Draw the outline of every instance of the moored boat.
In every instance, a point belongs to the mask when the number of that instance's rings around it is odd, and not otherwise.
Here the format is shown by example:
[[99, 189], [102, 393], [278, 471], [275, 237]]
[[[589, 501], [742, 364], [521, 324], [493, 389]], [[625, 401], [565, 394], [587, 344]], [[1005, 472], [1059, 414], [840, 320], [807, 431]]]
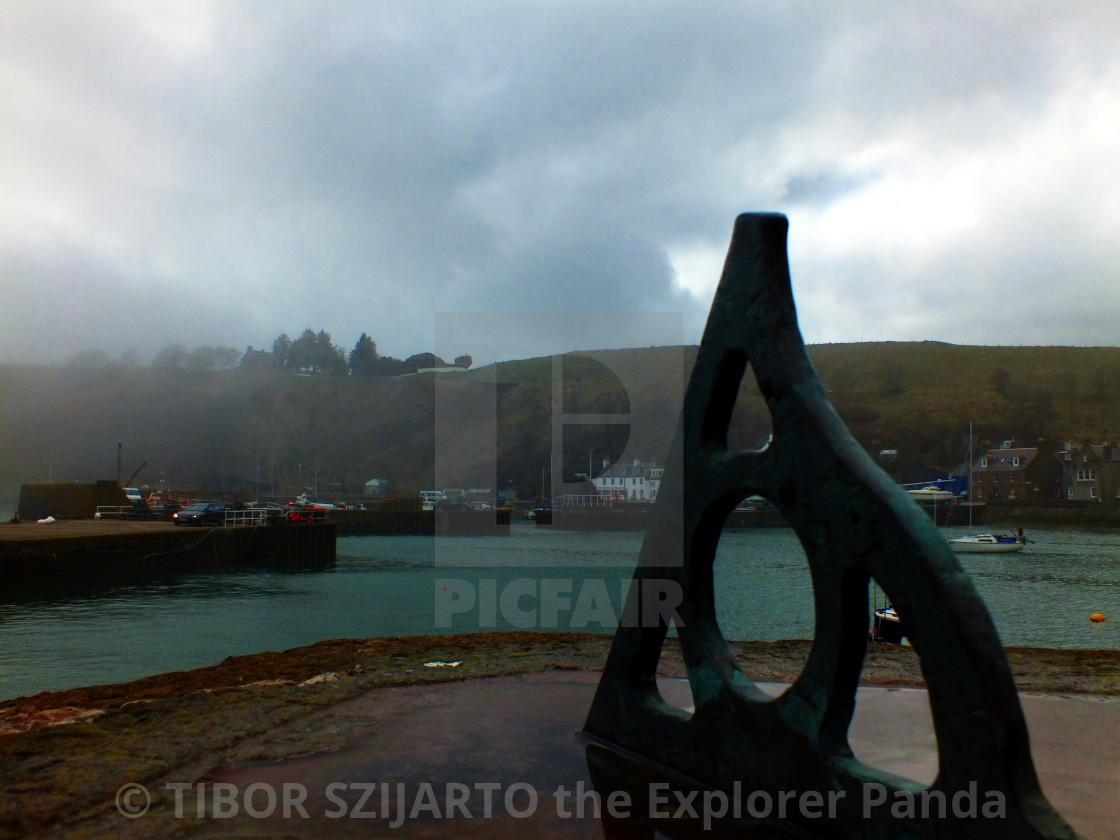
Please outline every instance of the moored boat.
[[[949, 547], [956, 553], [1003, 553], [1016, 552], [1022, 550], [1026, 541], [1021, 527], [1016, 535], [1002, 534], [987, 534], [971, 535], [948, 539]], [[970, 528], [972, 524], [972, 465], [973, 461], [972, 448], [973, 433], [971, 422], [969, 428], [969, 469], [968, 474], [969, 524]]]
[[941, 504], [954, 502], [957, 498], [956, 494], [950, 490], [944, 489], [935, 485], [929, 485], [921, 488], [906, 490], [909, 496], [918, 502], [937, 503]]
[[1004, 553], [1020, 551], [1024, 548], [1025, 541], [1020, 532], [1019, 536], [1006, 534], [986, 534], [966, 536], [954, 538], [948, 540], [950, 546], [953, 551], [959, 553]]

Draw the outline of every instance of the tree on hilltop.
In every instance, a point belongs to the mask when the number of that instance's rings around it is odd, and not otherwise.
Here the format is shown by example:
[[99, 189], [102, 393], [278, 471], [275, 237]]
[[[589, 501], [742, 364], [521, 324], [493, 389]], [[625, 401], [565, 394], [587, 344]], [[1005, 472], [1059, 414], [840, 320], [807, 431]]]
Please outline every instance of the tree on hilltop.
[[282, 333], [273, 343], [272, 348], [272, 353], [274, 364], [283, 367], [288, 367], [290, 360], [290, 352], [292, 341], [286, 333]]
[[315, 371], [316, 334], [309, 326], [295, 339], [291, 343], [288, 355], [288, 366], [297, 371]]
[[345, 355], [341, 348], [334, 347], [331, 334], [323, 330], [316, 333], [310, 328], [306, 328], [291, 345], [289, 351], [289, 365], [293, 370], [314, 373], [345, 374], [347, 370]]
[[316, 337], [316, 358], [321, 372], [345, 375], [347, 371], [346, 355], [343, 349], [335, 346], [330, 333], [320, 330]]
[[378, 357], [376, 343], [367, 334], [363, 332], [349, 355], [348, 362], [349, 371], [351, 376], [376, 376]]

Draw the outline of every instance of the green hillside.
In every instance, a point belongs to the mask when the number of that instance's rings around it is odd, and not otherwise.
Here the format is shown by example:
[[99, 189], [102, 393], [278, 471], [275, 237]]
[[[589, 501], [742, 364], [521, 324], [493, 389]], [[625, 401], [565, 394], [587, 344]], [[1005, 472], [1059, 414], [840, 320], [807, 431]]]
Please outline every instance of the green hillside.
[[[369, 477], [389, 478], [401, 493], [431, 486], [491, 486], [537, 492], [550, 467], [554, 402], [570, 421], [556, 426], [564, 441], [564, 463], [551, 465], [565, 479], [623, 455], [662, 460], [668, 448], [695, 347], [605, 351], [564, 356], [558, 367], [548, 358], [517, 361], [460, 373], [384, 378], [294, 375], [274, 370], [187, 370], [0, 367], [0, 495], [12, 497], [22, 482], [91, 480], [117, 477], [118, 441], [122, 451], [122, 479], [147, 460], [135, 482], [152, 484], [163, 478], [175, 487], [255, 492], [289, 494], [313, 483], [317, 469], [321, 488], [344, 483], [356, 493]], [[1120, 435], [1120, 348], [1028, 347], [974, 347], [927, 342], [817, 345], [809, 353], [838, 411], [867, 450], [897, 449], [902, 466], [924, 463], [948, 469], [961, 461], [969, 422], [982, 440], [1116, 440]], [[765, 441], [770, 419], [750, 377], [746, 377], [733, 423], [732, 446], [756, 446]], [[630, 424], [609, 423], [610, 417], [630, 414]]]
[[945, 465], [958, 463], [962, 452], [955, 445], [972, 421], [979, 437], [995, 442], [1013, 438], [1028, 446], [1040, 438], [1054, 440], [1115, 439], [1120, 432], [1120, 348], [958, 346], [934, 342], [914, 343], [877, 343], [815, 346], [809, 351], [836, 407], [859, 441], [866, 446], [878, 445], [899, 449], [902, 459]]

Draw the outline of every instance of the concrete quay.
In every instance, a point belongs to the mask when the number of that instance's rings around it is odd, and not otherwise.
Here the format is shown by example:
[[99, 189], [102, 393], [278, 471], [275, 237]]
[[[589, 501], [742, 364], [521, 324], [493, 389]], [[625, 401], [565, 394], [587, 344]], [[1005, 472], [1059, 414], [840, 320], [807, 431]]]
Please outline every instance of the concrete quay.
[[333, 562], [336, 549], [336, 529], [333, 522], [321, 522], [224, 528], [216, 527], [177, 526], [166, 522], [80, 519], [41, 524], [30, 522], [0, 524], [0, 585], [7, 589], [30, 585], [92, 579], [142, 570], [222, 567], [239, 563], [288, 563], [312, 560]]

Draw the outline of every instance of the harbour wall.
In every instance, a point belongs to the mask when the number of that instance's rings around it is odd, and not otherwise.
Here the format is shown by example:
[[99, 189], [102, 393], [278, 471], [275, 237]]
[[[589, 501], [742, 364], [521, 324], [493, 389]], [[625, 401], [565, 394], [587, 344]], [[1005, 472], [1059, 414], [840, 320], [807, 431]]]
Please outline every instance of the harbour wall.
[[330, 563], [335, 559], [337, 529], [333, 522], [321, 522], [233, 528], [179, 527], [165, 523], [100, 521], [86, 520], [39, 525], [34, 523], [0, 525], [0, 587], [8, 590], [32, 584], [54, 583], [165, 570], [207, 570], [238, 565], [283, 565], [307, 562]]
[[987, 518], [990, 523], [1017, 527], [1044, 526], [1099, 528], [1109, 528], [1120, 529], [1120, 500], [1099, 501], [1054, 499], [1050, 500], [992, 500], [987, 503]]

